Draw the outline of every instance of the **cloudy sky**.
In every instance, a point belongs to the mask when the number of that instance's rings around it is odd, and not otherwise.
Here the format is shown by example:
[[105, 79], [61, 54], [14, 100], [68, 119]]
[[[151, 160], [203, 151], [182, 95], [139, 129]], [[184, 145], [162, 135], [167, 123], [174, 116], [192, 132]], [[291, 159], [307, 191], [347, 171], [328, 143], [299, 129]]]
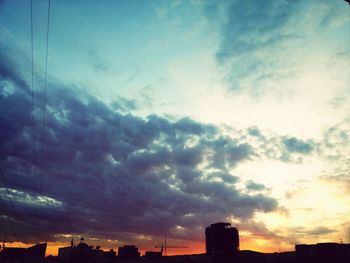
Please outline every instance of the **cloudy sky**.
[[293, 250], [296, 243], [337, 242], [350, 242], [350, 7], [344, 0], [300, 1], [279, 0], [185, 1], [138, 0], [128, 1], [51, 1], [46, 98], [45, 104], [45, 65], [48, 1], [33, 0], [33, 62], [31, 50], [31, 8], [29, 0], [5, 1], [0, 1], [0, 160], [2, 174], [0, 182], [0, 235], [24, 246], [41, 241], [49, 241], [49, 252], [55, 254], [58, 246], [67, 245], [73, 236], [77, 240], [83, 236], [88, 243], [107, 249], [133, 243], [143, 250], [152, 249], [167, 235], [169, 244], [189, 246], [171, 253], [204, 253], [204, 229], [208, 224], [220, 221], [230, 222], [240, 230], [241, 249], [268, 251]]

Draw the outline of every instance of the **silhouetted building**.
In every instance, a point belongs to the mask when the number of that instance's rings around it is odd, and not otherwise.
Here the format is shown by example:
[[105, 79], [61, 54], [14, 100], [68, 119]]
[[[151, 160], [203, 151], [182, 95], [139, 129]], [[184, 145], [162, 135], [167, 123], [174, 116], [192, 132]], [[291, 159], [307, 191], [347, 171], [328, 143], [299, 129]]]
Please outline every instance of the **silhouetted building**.
[[26, 249], [26, 253], [28, 257], [43, 258], [45, 258], [46, 251], [47, 245], [47, 243], [42, 243], [33, 246]]
[[112, 249], [108, 250], [110, 251], [103, 251], [103, 259], [106, 260], [112, 260], [116, 258], [116, 251], [115, 251]]
[[162, 252], [156, 251], [146, 251], [144, 256], [146, 257], [144, 258], [153, 259], [160, 259], [162, 256]]
[[218, 258], [229, 258], [233, 257], [237, 255], [239, 251], [239, 236], [237, 228], [231, 227], [231, 223], [215, 223], [206, 228], [205, 234], [206, 236], [206, 254]]
[[295, 246], [296, 252], [297, 262], [304, 263], [328, 262], [346, 263], [350, 262], [350, 244], [326, 243], [319, 243], [317, 244], [308, 245], [306, 244], [300, 244]]
[[[276, 253], [278, 252], [270, 253], [264, 253], [255, 251], [247, 250], [239, 251], [239, 255], [237, 258], [237, 262], [242, 263], [299, 263], [296, 260], [295, 251], [283, 252]], [[233, 261], [229, 261], [230, 263]]]
[[9, 247], [5, 247], [1, 252], [0, 257], [3, 261], [3, 259], [10, 260], [14, 260], [24, 258], [26, 257], [26, 250], [25, 248]]
[[124, 245], [123, 247], [119, 247], [118, 250], [118, 257], [124, 259], [132, 259], [139, 258], [140, 256], [140, 252], [139, 252], [137, 247], [132, 245]]
[[73, 249], [72, 245], [71, 247], [63, 247], [58, 249], [58, 258], [64, 262], [69, 262], [70, 258], [71, 258], [71, 254], [73, 250]]
[[28, 248], [7, 247], [3, 248], [3, 249], [0, 254], [0, 262], [12, 260], [17, 260], [28, 259], [26, 260], [44, 259], [46, 251], [47, 243], [41, 243]]
[[241, 263], [267, 263], [266, 256], [266, 254], [260, 252], [247, 250], [245, 250], [239, 252], [238, 262]]
[[59, 248], [58, 257], [61, 261], [69, 263], [97, 263], [102, 261], [103, 255], [103, 251], [98, 248], [100, 247], [93, 248], [92, 246], [88, 246], [86, 243], [82, 242], [79, 244], [80, 245], [61, 248]]

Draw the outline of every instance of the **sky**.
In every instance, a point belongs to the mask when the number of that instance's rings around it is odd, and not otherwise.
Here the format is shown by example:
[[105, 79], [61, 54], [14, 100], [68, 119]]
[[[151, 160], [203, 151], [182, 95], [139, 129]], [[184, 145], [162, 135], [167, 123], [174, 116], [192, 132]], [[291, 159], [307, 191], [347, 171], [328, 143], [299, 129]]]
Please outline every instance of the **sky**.
[[57, 254], [57, 247], [67, 246], [73, 237], [77, 243], [81, 236], [90, 245], [101, 245], [104, 250], [134, 243], [141, 251], [152, 250], [167, 236], [168, 244], [186, 246], [186, 249], [169, 250], [169, 254], [205, 253], [204, 228], [214, 222], [229, 222], [240, 230], [240, 248], [268, 252], [293, 250], [296, 243], [350, 242], [350, 6], [343, 0], [290, 0], [164, 1], [159, 0], [101, 1], [51, 1], [47, 66], [47, 84], [45, 90], [45, 73], [48, 0], [33, 0], [33, 38], [31, 38], [31, 1], [17, 0], [1, 0], [0, 5], [0, 157], [1, 170], [0, 198], [0, 237], [20, 242], [12, 245], [28, 246], [41, 241], [49, 242], [48, 253]]

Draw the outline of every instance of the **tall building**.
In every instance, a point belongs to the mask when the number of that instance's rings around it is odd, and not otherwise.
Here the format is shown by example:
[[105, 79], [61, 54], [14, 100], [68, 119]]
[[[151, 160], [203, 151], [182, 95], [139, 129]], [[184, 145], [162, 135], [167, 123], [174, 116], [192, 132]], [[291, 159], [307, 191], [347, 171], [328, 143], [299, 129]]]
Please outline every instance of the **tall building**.
[[124, 259], [135, 259], [140, 257], [140, 252], [139, 252], [137, 247], [133, 245], [124, 245], [123, 247], [119, 247], [118, 250], [118, 257]]
[[239, 250], [239, 236], [237, 228], [231, 227], [231, 223], [225, 223], [222, 222], [218, 223], [212, 224], [208, 227], [207, 227], [205, 232], [206, 238], [206, 251], [207, 255], [210, 255], [216, 257], [229, 257], [237, 255]]

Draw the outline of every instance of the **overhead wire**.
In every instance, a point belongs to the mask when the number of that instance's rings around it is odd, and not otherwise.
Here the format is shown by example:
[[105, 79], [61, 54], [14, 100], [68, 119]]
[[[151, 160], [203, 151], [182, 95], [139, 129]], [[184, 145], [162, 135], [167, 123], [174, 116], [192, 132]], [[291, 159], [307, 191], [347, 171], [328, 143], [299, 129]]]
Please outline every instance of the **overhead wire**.
[[41, 196], [43, 193], [43, 185], [45, 170], [45, 162], [44, 151], [45, 139], [46, 119], [46, 110], [47, 90], [47, 82], [48, 62], [48, 55], [49, 39], [50, 19], [51, 0], [48, 1], [47, 18], [46, 41], [45, 65], [44, 86], [43, 102], [42, 109], [43, 112], [42, 121], [41, 152], [41, 173], [40, 192]]
[[[35, 120], [35, 98], [34, 75], [34, 46], [33, 13], [33, 0], [30, 0], [30, 24], [31, 46], [31, 93], [32, 127], [32, 167], [31, 171], [34, 179], [36, 175], [36, 138], [35, 133], [36, 129]], [[41, 175], [39, 189], [40, 194], [44, 193], [43, 192], [43, 179], [45, 167], [44, 162], [44, 148], [45, 138], [46, 116], [47, 83], [48, 61], [49, 32], [51, 1], [51, 0], [48, 1], [47, 21], [46, 44], [45, 72], [44, 81], [43, 103], [42, 108], [43, 113], [42, 122], [41, 147], [40, 159]], [[16, 222], [19, 222], [15, 208], [15, 206], [12, 200], [10, 192], [7, 186], [6, 179], [2, 168], [0, 166], [0, 171], [3, 184], [5, 188], [12, 212], [12, 215]], [[12, 223], [14, 223], [7, 217], [11, 230], [17, 243], [21, 247], [18, 236]], [[2, 230], [4, 237], [4, 243], [7, 237], [8, 236], [2, 223], [0, 220], [0, 230]], [[0, 194], [0, 203], [3, 208], [5, 214], [8, 215], [6, 206]], [[22, 239], [24, 236], [22, 231], [21, 233], [21, 228], [17, 227], [17, 229], [21, 234]]]
[[[9, 200], [11, 212], [12, 212], [12, 216], [18, 223], [19, 221], [14, 206], [11, 196], [11, 195], [7, 186], [6, 179], [2, 168], [0, 165], [0, 172], [2, 181], [6, 191], [8, 200]], [[18, 235], [14, 229], [13, 224], [12, 226], [12, 221], [10, 221], [10, 226], [12, 229], [12, 231], [16, 241], [21, 248], [21, 246], [19, 240]], [[20, 232], [20, 235], [23, 239], [23, 232], [21, 232], [21, 228], [19, 227], [17, 227], [18, 232]], [[6, 206], [3, 204], [5, 210], [6, 210]], [[10, 214], [8, 213], [6, 212], [6, 214]], [[1, 200], [2, 202], [2, 197]]]
[[[3, 239], [4, 241], [7, 240], [8, 234], [7, 234], [3, 223], [1, 219], [0, 222], [1, 231], [3, 234]], [[7, 212], [6, 210], [6, 206], [5, 206], [1, 196], [1, 193], [0, 196], [0, 202], [2, 210], [1, 212], [6, 216]], [[10, 228], [12, 227], [11, 225]]]
[[[39, 193], [42, 197], [44, 190], [43, 192], [44, 186], [44, 177], [46, 168], [44, 152], [45, 148], [45, 144], [46, 116], [47, 92], [48, 80], [47, 82], [48, 76], [48, 58], [49, 40], [50, 24], [51, 4], [51, 0], [48, 1], [47, 16], [46, 38], [45, 63], [44, 80], [43, 100], [42, 109], [42, 125], [41, 142], [40, 163], [40, 178]], [[44, 209], [44, 204], [40, 205], [42, 212]], [[50, 239], [47, 237], [49, 236], [45, 235], [46, 241]]]
[[[35, 177], [35, 173], [36, 157], [35, 153], [36, 149], [35, 138], [35, 99], [34, 76], [34, 54], [33, 31], [33, 0], [30, 0], [30, 23], [31, 45], [31, 108], [32, 124], [31, 122], [32, 128], [32, 168], [31, 170], [33, 178]], [[7, 186], [6, 179], [3, 171], [1, 166], [0, 171], [2, 180], [5, 188], [12, 212], [13, 217], [18, 223], [19, 221], [12, 200], [11, 195]], [[8, 221], [10, 222], [10, 227], [12, 231], [17, 243], [21, 247], [18, 237], [16, 233], [15, 229], [12, 224], [12, 221]], [[7, 214], [6, 207], [1, 197], [0, 196], [1, 203], [3, 207], [6, 214]], [[20, 228], [16, 228], [20, 231]], [[23, 233], [21, 235], [23, 238]]]
[[34, 179], [35, 177], [35, 166], [36, 162], [35, 149], [36, 151], [35, 142], [35, 109], [34, 100], [35, 96], [34, 81], [34, 55], [33, 34], [33, 0], [31, 0], [30, 3], [30, 10], [31, 38], [31, 96], [32, 116], [32, 175]]
[[15, 239], [15, 240], [18, 244], [20, 246], [17, 235], [14, 229], [13, 223], [9, 218], [7, 215], [9, 214], [8, 212], [5, 204], [2, 197], [1, 198], [1, 193], [0, 196], [0, 203], [4, 214], [8, 222], [9, 229], [11, 233], [9, 235], [6, 230], [6, 228], [2, 222], [1, 223], [1, 227], [4, 235], [4, 239], [2, 240], [0, 240], [4, 242], [8, 241], [10, 241], [6, 239], [12, 234]]

